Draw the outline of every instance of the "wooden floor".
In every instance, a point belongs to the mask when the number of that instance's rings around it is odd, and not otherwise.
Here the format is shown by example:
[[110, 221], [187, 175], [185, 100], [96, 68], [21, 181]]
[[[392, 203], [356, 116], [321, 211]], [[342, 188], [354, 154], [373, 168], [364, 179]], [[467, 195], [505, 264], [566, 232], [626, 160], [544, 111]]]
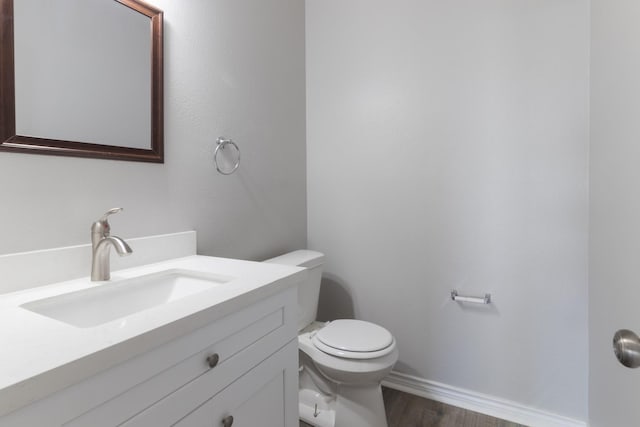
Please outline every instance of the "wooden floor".
[[[485, 415], [448, 405], [387, 388], [383, 388], [383, 395], [389, 427], [527, 427], [522, 425], [498, 419]], [[300, 422], [300, 427], [310, 427], [307, 423]]]

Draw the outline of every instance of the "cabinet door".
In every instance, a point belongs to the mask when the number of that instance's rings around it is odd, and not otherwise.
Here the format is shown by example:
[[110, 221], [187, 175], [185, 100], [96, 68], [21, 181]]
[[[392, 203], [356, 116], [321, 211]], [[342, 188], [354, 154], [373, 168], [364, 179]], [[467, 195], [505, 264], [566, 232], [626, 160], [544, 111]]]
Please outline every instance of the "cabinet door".
[[244, 375], [175, 424], [178, 427], [238, 427], [247, 426], [274, 427], [293, 426], [298, 424], [297, 409], [297, 364], [292, 362], [292, 354], [298, 350], [285, 348], [278, 352]]

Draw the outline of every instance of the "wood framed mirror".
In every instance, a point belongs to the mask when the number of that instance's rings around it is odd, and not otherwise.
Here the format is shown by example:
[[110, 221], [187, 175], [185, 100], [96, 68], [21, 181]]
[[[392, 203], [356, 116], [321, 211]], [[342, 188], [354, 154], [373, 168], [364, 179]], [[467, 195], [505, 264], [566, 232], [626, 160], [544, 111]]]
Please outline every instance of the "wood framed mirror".
[[162, 163], [164, 159], [163, 58], [163, 12], [138, 0], [27, 0], [0, 0], [0, 151]]

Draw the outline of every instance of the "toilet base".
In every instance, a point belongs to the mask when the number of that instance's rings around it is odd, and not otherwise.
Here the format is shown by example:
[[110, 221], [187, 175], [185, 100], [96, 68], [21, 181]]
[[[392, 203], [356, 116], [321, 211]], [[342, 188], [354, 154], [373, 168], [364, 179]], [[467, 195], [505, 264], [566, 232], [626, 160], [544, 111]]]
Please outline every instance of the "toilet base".
[[382, 395], [381, 386], [359, 386], [339, 385], [339, 391], [338, 398], [336, 402], [336, 418], [334, 427], [388, 427]]
[[299, 389], [299, 416], [302, 421], [315, 427], [388, 427], [380, 386], [371, 386], [359, 387], [339, 385], [339, 393], [335, 396], [328, 396], [311, 389]]
[[316, 391], [307, 389], [299, 389], [299, 418], [306, 423], [314, 427], [335, 427], [335, 398], [325, 395]]

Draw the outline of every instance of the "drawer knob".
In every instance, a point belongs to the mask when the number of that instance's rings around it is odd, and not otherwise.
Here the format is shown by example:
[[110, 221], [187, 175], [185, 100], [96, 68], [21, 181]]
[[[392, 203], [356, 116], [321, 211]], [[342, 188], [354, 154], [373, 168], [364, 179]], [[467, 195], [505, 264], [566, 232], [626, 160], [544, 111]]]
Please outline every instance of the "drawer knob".
[[213, 354], [208, 356], [206, 360], [209, 367], [212, 368], [213, 368], [218, 364], [219, 360], [219, 355], [216, 353]]
[[223, 417], [222, 423], [223, 427], [231, 427], [233, 424], [234, 419], [233, 416], [230, 415], [224, 418]]

